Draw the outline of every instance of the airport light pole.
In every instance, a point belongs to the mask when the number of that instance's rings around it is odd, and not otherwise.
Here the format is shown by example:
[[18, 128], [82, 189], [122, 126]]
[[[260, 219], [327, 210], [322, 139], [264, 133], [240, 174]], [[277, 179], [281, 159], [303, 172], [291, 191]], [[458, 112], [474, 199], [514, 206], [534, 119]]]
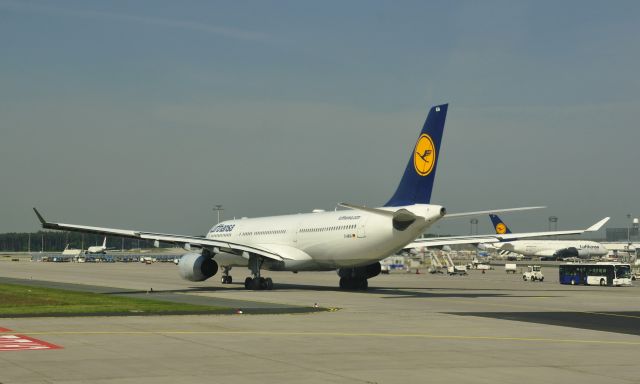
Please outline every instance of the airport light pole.
[[628, 239], [627, 243], [629, 244], [631, 243], [630, 239], [630, 235], [631, 221], [632, 214], [628, 213], [630, 214], [627, 214], [627, 217], [629, 221], [627, 229], [628, 229]]
[[220, 212], [224, 210], [220, 204], [217, 204], [213, 209], [214, 212], [217, 212], [217, 223], [220, 223]]
[[478, 219], [476, 218], [472, 218], [470, 221], [470, 235], [473, 235], [473, 227], [475, 224], [476, 228], [476, 235], [477, 233], [477, 229]]

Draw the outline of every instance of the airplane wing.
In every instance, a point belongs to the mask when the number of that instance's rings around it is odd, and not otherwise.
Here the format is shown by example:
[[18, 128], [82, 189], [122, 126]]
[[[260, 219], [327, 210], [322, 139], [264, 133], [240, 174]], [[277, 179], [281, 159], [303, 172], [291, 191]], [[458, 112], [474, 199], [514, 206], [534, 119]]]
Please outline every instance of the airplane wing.
[[47, 222], [37, 209], [33, 208], [43, 228], [48, 229], [60, 230], [109, 235], [113, 235], [130, 238], [159, 241], [177, 244], [181, 246], [189, 245], [212, 249], [242, 255], [246, 252], [256, 254], [269, 259], [280, 261], [288, 258], [261, 247], [205, 238], [205, 237], [156, 233], [133, 230], [98, 227], [61, 223]]
[[551, 236], [570, 235], [581, 234], [585, 232], [590, 232], [597, 231], [611, 218], [607, 217], [586, 229], [576, 230], [552, 231], [520, 233], [497, 234], [481, 235], [459, 236], [448, 237], [426, 238], [417, 239], [412, 242], [403, 248], [437, 247], [447, 245], [493, 243], [512, 241], [527, 238]]

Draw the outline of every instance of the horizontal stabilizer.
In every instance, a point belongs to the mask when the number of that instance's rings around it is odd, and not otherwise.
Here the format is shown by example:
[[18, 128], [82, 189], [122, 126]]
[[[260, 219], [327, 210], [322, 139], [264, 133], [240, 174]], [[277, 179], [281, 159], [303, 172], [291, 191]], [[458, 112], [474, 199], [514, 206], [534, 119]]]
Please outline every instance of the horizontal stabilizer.
[[546, 206], [532, 206], [530, 207], [521, 207], [515, 208], [499, 209], [479, 211], [472, 212], [452, 213], [453, 214], [447, 213], [444, 218], [463, 217], [474, 216], [488, 214], [519, 211], [531, 210], [540, 209], [546, 208]]
[[437, 247], [447, 245], [474, 244], [486, 244], [501, 243], [529, 238], [545, 237], [552, 236], [578, 235], [588, 231], [598, 231], [609, 219], [608, 217], [599, 221], [587, 229], [553, 231], [535, 232], [494, 234], [482, 235], [457, 236], [426, 238], [420, 238], [409, 244], [404, 248]]
[[393, 211], [377, 208], [371, 208], [344, 203], [338, 204], [343, 207], [359, 210], [370, 213], [383, 216], [392, 219], [393, 227], [397, 230], [403, 231], [407, 228], [419, 218], [425, 219], [424, 217], [416, 215], [408, 210], [403, 208]]
[[359, 210], [370, 213], [388, 217], [398, 221], [407, 222], [412, 222], [416, 220], [419, 216], [403, 208], [396, 210], [395, 211], [377, 208], [372, 208], [346, 203], [339, 203], [338, 205], [346, 208], [350, 208], [355, 210]]
[[395, 212], [391, 210], [387, 210], [376, 208], [372, 208], [346, 203], [339, 203], [338, 205], [342, 207], [358, 210], [388, 217], [393, 218], [395, 214]]

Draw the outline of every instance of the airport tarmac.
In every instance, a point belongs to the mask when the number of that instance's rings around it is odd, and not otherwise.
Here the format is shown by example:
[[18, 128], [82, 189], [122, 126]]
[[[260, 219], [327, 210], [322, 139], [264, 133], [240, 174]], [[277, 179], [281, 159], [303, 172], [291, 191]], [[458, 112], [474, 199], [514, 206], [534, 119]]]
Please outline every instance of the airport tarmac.
[[136, 290], [149, 290], [197, 297], [201, 300], [239, 300], [308, 307], [315, 303], [338, 311], [296, 314], [188, 315], [183, 316], [26, 318], [0, 318], [0, 328], [56, 345], [62, 349], [0, 352], [0, 383], [202, 383], [206, 382], [261, 383], [396, 383], [430, 382], [483, 383], [636, 383], [640, 382], [640, 287], [604, 287], [562, 286], [557, 283], [557, 268], [546, 268], [544, 283], [523, 282], [520, 275], [505, 274], [500, 268], [486, 273], [471, 271], [469, 277], [398, 273], [371, 278], [369, 292], [347, 292], [338, 290], [336, 273], [264, 273], [276, 281], [275, 291], [246, 291], [241, 284], [248, 271], [240, 268], [231, 271], [236, 283], [222, 286], [217, 276], [200, 284], [181, 280], [174, 265], [0, 262], [0, 276]]

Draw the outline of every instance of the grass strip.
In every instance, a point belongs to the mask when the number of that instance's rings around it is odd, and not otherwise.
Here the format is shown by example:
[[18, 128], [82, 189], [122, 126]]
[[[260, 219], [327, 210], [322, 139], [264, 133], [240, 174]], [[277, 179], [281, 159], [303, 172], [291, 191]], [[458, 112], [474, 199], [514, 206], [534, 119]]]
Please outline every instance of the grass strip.
[[153, 314], [204, 313], [228, 312], [231, 308], [168, 302], [155, 300], [115, 296], [105, 294], [70, 291], [59, 289], [11, 284], [0, 284], [0, 317], [20, 316], [66, 315]]

